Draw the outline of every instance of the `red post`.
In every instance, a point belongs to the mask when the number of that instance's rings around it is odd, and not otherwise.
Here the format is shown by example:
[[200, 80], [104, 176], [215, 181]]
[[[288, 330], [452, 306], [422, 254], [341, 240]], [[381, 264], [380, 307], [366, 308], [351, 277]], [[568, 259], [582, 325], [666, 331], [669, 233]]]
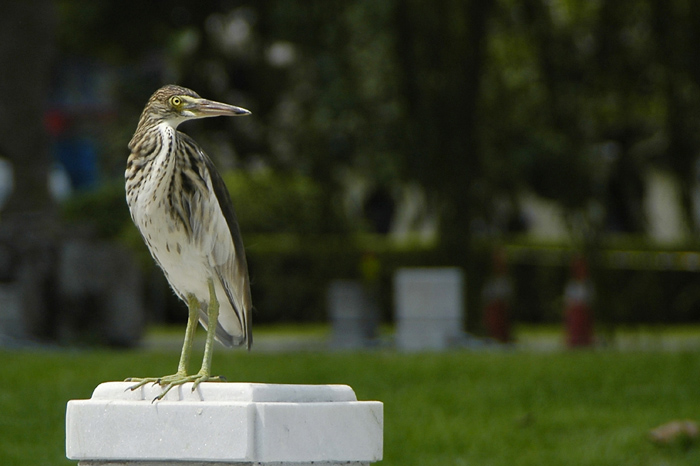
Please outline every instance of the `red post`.
[[508, 267], [506, 255], [504, 251], [496, 251], [493, 256], [493, 270], [492, 275], [487, 281], [484, 287], [483, 292], [484, 309], [483, 310], [483, 323], [489, 337], [497, 341], [505, 343], [512, 341], [510, 317], [510, 305], [513, 292], [513, 288], [512, 283], [508, 275]]
[[588, 268], [586, 260], [582, 257], [578, 257], [573, 260], [571, 269], [572, 276], [565, 289], [565, 306], [564, 315], [566, 334], [566, 342], [569, 347], [580, 347], [591, 346], [593, 343], [593, 315], [590, 307], [593, 293], [592, 288], [588, 279]]

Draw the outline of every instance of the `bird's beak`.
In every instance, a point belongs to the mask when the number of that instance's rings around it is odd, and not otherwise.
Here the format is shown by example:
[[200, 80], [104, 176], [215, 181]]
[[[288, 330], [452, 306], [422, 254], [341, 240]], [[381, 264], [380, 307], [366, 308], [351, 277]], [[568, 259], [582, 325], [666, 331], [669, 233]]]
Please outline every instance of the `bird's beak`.
[[231, 105], [205, 99], [196, 99], [192, 104], [190, 111], [200, 118], [219, 116], [242, 116], [252, 114], [249, 110]]

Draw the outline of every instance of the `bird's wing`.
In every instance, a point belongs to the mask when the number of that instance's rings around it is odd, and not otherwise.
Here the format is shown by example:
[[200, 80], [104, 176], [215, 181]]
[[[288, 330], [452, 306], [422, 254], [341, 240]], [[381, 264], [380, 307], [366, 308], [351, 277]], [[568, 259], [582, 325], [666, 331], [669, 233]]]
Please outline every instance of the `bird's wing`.
[[233, 255], [229, 254], [226, 260], [215, 266], [216, 272], [219, 280], [229, 301], [237, 315], [244, 333], [244, 339], [240, 343], [246, 343], [249, 349], [252, 344], [252, 328], [251, 323], [252, 303], [247, 262], [238, 222], [229, 193], [221, 176], [210, 159], [205, 153], [201, 152], [206, 167], [209, 174], [213, 190], [230, 232], [234, 247]]
[[[226, 346], [246, 344], [249, 349], [252, 343], [251, 323], [252, 303], [246, 257], [238, 223], [230, 196], [221, 176], [211, 160], [192, 138], [183, 133], [179, 133], [186, 152], [200, 159], [204, 164], [204, 172], [195, 171], [202, 182], [211, 184], [213, 195], [207, 199], [190, 199], [189, 202], [213, 203], [215, 198], [220, 211], [192, 207], [188, 203], [185, 207], [191, 217], [194, 212], [198, 212], [205, 217], [189, 220], [194, 237], [199, 237], [204, 250], [210, 255], [211, 264], [215, 271], [217, 284], [214, 285], [223, 291], [233, 311], [242, 335], [235, 336], [221, 324], [222, 315], [220, 315], [216, 331], [217, 339]], [[208, 321], [205, 309], [200, 314], [200, 319], [207, 327]], [[200, 165], [191, 162], [191, 166]]]

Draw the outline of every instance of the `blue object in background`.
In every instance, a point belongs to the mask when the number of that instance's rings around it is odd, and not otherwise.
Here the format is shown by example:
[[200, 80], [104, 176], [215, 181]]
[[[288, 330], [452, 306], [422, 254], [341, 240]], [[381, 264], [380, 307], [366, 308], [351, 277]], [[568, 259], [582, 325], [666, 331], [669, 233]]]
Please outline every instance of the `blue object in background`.
[[77, 190], [86, 190], [94, 188], [98, 185], [98, 171], [97, 150], [93, 141], [87, 137], [71, 137], [58, 139], [54, 145], [54, 153], [56, 158], [63, 166], [68, 174], [73, 188]]

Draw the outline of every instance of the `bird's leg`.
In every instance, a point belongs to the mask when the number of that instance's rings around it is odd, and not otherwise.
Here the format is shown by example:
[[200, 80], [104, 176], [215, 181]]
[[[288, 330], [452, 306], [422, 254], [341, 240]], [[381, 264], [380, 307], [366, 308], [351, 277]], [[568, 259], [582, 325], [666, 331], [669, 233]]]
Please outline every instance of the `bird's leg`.
[[209, 289], [208, 320], [208, 325], [202, 366], [198, 374], [198, 378], [194, 381], [193, 390], [202, 382], [209, 381], [223, 381], [224, 379], [219, 376], [212, 377], [210, 374], [213, 352], [214, 343], [219, 313], [219, 303], [217, 299], [213, 280], [209, 279], [208, 283]]
[[200, 371], [193, 375], [187, 375], [187, 371], [194, 333], [196, 328], [200, 303], [192, 294], [188, 297], [190, 313], [180, 361], [177, 374], [154, 379], [141, 379], [132, 389], [137, 388], [147, 383], [157, 383], [164, 386], [163, 392], [152, 401], [161, 400], [172, 388], [193, 381], [192, 391], [194, 391], [200, 383], [208, 381], [224, 381], [222, 377], [218, 376], [212, 377], [210, 373], [215, 335], [219, 312], [219, 303], [216, 296], [213, 280], [209, 279], [208, 284], [210, 297], [208, 305], [208, 323], [203, 362]]
[[188, 306], [189, 312], [187, 325], [180, 360], [178, 366], [178, 370], [176, 375], [186, 376], [189, 365], [189, 361], [199, 317], [199, 310], [200, 304], [196, 297], [191, 293], [188, 297]]
[[[162, 394], [155, 399], [162, 399], [169, 390], [175, 386], [190, 382], [193, 382], [192, 391], [194, 391], [200, 383], [208, 381], [223, 381], [224, 379], [219, 376], [211, 377], [210, 372], [213, 352], [213, 348], [219, 312], [219, 303], [216, 296], [213, 280], [209, 279], [208, 284], [209, 289], [208, 320], [207, 333], [202, 367], [198, 373], [190, 376], [186, 375], [186, 370], [189, 359], [189, 349], [186, 350], [188, 339], [190, 338], [189, 345], [191, 348], [191, 340], [194, 330], [192, 330], [192, 336], [189, 332], [190, 327], [188, 321], [188, 330], [186, 333], [186, 340], [180, 362], [178, 373], [172, 376], [163, 377], [158, 383], [165, 387]], [[199, 306], [199, 302], [194, 299], [190, 299], [190, 316], [195, 315], [195, 323], [192, 327], [196, 326], [197, 311], [193, 311], [195, 308], [192, 304]]]
[[[163, 392], [156, 399], [162, 399], [169, 390], [175, 386], [188, 382], [187, 373], [191, 351], [198, 321], [200, 303], [192, 293], [188, 297], [188, 304], [189, 312], [187, 325], [180, 359], [177, 372], [172, 375], [161, 377], [137, 378], [130, 378], [125, 380], [139, 382], [129, 389], [134, 390], [148, 383], [155, 383], [166, 386]], [[182, 381], [178, 383], [175, 382]]]

